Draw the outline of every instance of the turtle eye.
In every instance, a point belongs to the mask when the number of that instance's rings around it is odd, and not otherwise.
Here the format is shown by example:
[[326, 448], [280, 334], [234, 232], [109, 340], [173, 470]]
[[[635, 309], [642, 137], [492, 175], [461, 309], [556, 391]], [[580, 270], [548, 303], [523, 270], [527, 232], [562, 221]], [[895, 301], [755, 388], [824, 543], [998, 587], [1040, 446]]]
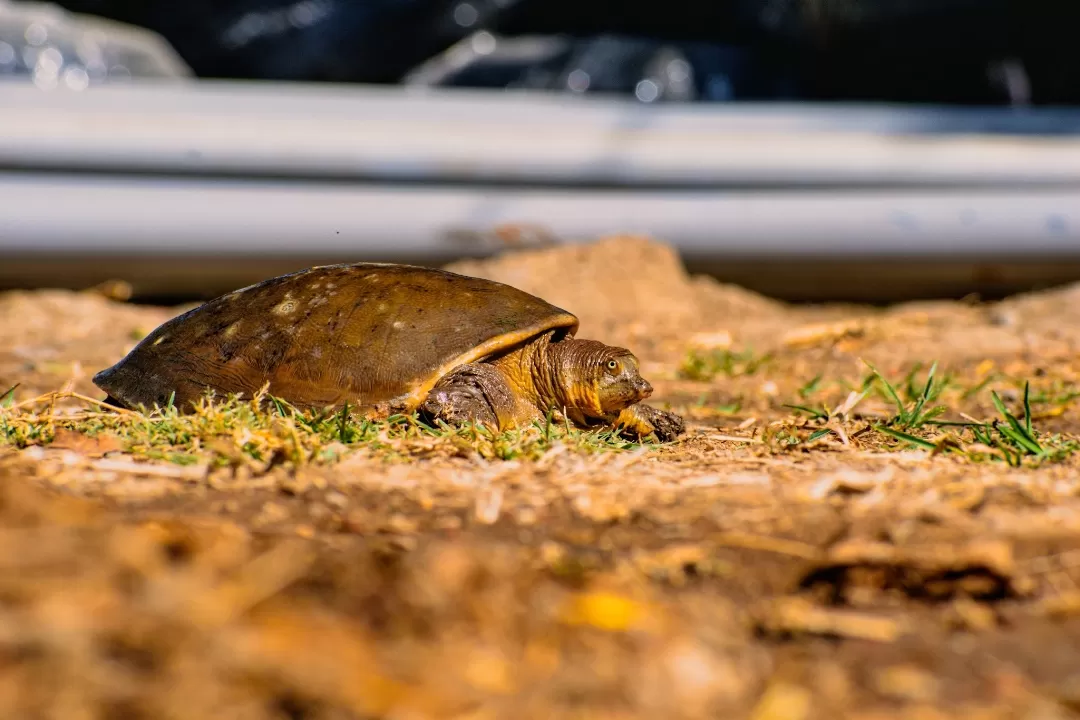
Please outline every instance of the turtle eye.
[[607, 369], [613, 372], [617, 370], [619, 365], [616, 360], [609, 360], [606, 364]]

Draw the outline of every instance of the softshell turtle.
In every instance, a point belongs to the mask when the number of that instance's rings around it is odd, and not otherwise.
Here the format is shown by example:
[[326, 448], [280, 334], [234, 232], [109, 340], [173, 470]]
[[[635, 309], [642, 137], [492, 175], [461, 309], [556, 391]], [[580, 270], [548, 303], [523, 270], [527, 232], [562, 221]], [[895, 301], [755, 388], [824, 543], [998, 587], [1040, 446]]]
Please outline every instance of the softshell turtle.
[[627, 349], [575, 338], [579, 320], [571, 313], [523, 291], [501, 283], [440, 270], [407, 265], [358, 263], [318, 267], [273, 278], [217, 298], [161, 324], [115, 365], [96, 374], [93, 381], [118, 406], [132, 408], [165, 405], [171, 398], [178, 410], [189, 410], [209, 389], [220, 395], [243, 393], [250, 398], [268, 383], [268, 393], [303, 409], [337, 408], [346, 404], [369, 417], [414, 412], [452, 424], [473, 421], [497, 429], [515, 428], [545, 417], [549, 410], [581, 427], [610, 425], [640, 436], [653, 433], [661, 440], [673, 439], [684, 430], [680, 416], [642, 404], [654, 389], [639, 373], [638, 359]]

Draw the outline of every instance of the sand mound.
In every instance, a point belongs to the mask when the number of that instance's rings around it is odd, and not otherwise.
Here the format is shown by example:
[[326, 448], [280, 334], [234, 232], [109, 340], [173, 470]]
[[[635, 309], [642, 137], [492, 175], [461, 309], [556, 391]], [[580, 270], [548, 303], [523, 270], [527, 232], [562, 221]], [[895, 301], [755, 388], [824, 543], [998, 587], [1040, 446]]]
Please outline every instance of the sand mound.
[[636, 349], [655, 346], [657, 342], [701, 331], [730, 330], [754, 318], [770, 317], [784, 311], [781, 305], [744, 289], [721, 284], [710, 278], [690, 277], [673, 246], [639, 236], [613, 236], [591, 243], [509, 253], [490, 259], [452, 263], [447, 269], [512, 285], [541, 297], [577, 315], [581, 321], [580, 337], [589, 337], [615, 343], [633, 343]]

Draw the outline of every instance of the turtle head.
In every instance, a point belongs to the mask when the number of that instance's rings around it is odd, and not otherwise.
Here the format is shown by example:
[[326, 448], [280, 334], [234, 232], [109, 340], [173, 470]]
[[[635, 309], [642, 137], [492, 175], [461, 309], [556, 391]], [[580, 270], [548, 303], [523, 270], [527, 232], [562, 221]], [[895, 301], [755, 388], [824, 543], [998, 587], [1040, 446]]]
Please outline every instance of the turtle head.
[[640, 375], [638, 360], [629, 350], [589, 340], [568, 339], [550, 346], [554, 374], [556, 399], [565, 407], [575, 409], [590, 417], [599, 418], [618, 414], [622, 410], [649, 397], [653, 391], [652, 386]]

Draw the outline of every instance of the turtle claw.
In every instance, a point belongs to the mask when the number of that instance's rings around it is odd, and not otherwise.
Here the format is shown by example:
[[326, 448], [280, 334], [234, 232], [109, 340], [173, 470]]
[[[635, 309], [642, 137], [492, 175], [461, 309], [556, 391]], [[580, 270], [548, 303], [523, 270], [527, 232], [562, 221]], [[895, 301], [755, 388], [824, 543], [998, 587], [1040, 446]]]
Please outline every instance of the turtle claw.
[[668, 442], [674, 440], [685, 432], [685, 421], [681, 416], [675, 413], [668, 411], [650, 408], [655, 414], [649, 421], [653, 426], [653, 431], [660, 442]]
[[441, 390], [430, 395], [420, 407], [421, 415], [424, 419], [431, 421], [442, 421], [451, 426], [458, 426], [473, 423], [498, 427], [497, 418], [478, 393], [472, 392], [470, 388], [456, 388], [449, 390]]
[[669, 442], [680, 436], [685, 430], [685, 422], [681, 416], [675, 413], [639, 403], [623, 410], [618, 419], [617, 424], [623, 432], [640, 437], [645, 437], [653, 433], [660, 442]]

